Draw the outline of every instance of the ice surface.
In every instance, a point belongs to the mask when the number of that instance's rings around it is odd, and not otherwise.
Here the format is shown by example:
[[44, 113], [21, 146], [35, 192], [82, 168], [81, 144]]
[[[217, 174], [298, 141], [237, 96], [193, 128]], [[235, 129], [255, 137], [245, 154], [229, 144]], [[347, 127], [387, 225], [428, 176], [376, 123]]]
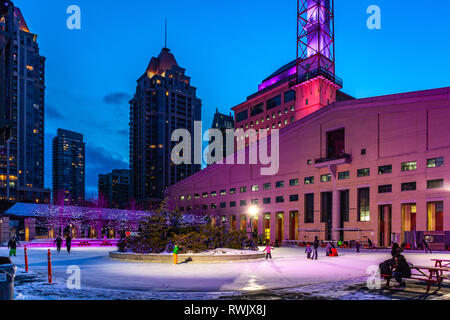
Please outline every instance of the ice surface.
[[[28, 248], [29, 267], [32, 275], [23, 275], [23, 269], [17, 278], [16, 290], [18, 299], [103, 299], [206, 299], [232, 296], [271, 290], [282, 290], [290, 292], [315, 292], [315, 296], [320, 297], [353, 299], [368, 298], [370, 294], [352, 293], [341, 289], [356, 284], [363, 284], [368, 275], [367, 270], [369, 266], [376, 265], [391, 257], [388, 250], [356, 253], [352, 250], [339, 250], [340, 257], [325, 257], [324, 250], [319, 250], [319, 261], [307, 260], [303, 248], [275, 248], [272, 253], [273, 261], [259, 260], [253, 261], [203, 264], [199, 263], [191, 263], [175, 265], [110, 260], [108, 254], [113, 248], [74, 248], [70, 256], [64, 250], [59, 254], [52, 248], [52, 258], [53, 278], [57, 285], [45, 286], [47, 270], [47, 248]], [[425, 254], [421, 252], [405, 252], [408, 261], [418, 265], [435, 265], [429, 259], [436, 258], [450, 259], [450, 253], [441, 253]], [[66, 272], [69, 266], [78, 266], [81, 271], [81, 290], [70, 290], [66, 288], [66, 282], [69, 276]], [[20, 268], [24, 265], [23, 248], [21, 246], [13, 260]], [[0, 248], [0, 257], [8, 254], [7, 248]], [[227, 249], [226, 253], [230, 254], [234, 251]]]

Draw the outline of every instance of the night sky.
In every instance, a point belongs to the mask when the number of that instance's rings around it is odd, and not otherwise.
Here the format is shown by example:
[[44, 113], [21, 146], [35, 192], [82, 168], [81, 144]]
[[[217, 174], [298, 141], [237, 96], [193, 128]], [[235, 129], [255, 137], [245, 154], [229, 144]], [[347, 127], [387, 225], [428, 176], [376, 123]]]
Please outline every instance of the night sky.
[[[256, 91], [259, 83], [276, 69], [294, 59], [296, 54], [296, 0], [169, 0], [132, 0], [128, 1], [108, 0], [14, 0], [15, 5], [20, 7], [31, 32], [36, 33], [41, 52], [46, 58], [46, 103], [45, 182], [47, 187], [51, 187], [51, 139], [55, 136], [57, 127], [84, 133], [86, 145], [86, 190], [88, 198], [96, 195], [98, 174], [121, 168], [128, 168], [129, 148], [128, 144], [129, 100], [134, 92], [136, 81], [144, 72], [152, 56], [157, 56], [164, 44], [164, 18], [168, 19], [168, 45], [180, 65], [192, 79], [192, 84], [198, 88], [198, 96], [203, 102], [203, 127], [210, 127], [216, 107], [225, 114]], [[344, 80], [344, 91], [358, 98], [450, 86], [450, 64], [448, 59], [450, 50], [449, 0], [437, 0], [431, 5], [419, 0], [336, 0], [336, 74]], [[66, 8], [72, 4], [80, 5], [82, 16], [82, 30], [68, 30], [66, 26]], [[370, 30], [366, 27], [367, 7], [373, 4], [380, 5], [382, 12], [382, 30]]]

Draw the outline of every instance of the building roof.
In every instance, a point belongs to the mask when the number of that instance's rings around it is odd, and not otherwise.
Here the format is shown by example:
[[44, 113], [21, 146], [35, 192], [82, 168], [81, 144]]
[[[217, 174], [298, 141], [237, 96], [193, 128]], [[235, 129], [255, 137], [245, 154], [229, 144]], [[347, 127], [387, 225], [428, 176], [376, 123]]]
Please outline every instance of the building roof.
[[15, 7], [14, 10], [14, 15], [15, 19], [17, 19], [19, 23], [19, 28], [20, 30], [25, 32], [30, 33], [30, 31], [21, 12], [21, 10], [17, 7]]
[[36, 218], [42, 217], [43, 218], [48, 217], [53, 214], [53, 215], [58, 216], [62, 213], [63, 217], [75, 216], [86, 217], [97, 217], [101, 216], [101, 219], [108, 220], [114, 220], [132, 214], [138, 216], [144, 216], [149, 214], [145, 211], [112, 209], [102, 208], [93, 208], [69, 206], [48, 205], [25, 203], [17, 203], [2, 213], [6, 216], [12, 216]]
[[227, 128], [231, 128], [225, 123], [227, 122], [232, 124], [233, 127], [234, 125], [234, 117], [230, 114], [231, 115], [227, 115], [220, 113], [217, 109], [216, 112], [214, 115], [212, 126], [212, 128], [216, 129]]
[[175, 58], [168, 48], [163, 48], [160, 53], [158, 57], [152, 57], [152, 58], [147, 68], [147, 73], [149, 72], [157, 74], [161, 74], [168, 70], [172, 69], [175, 65], [175, 67], [179, 67], [178, 63], [177, 63]]

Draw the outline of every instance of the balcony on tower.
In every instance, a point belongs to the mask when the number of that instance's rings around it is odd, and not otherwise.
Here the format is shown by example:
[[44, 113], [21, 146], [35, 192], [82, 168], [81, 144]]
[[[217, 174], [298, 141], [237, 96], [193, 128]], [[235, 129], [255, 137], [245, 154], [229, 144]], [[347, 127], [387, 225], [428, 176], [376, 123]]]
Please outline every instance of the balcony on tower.
[[337, 87], [342, 88], [343, 86], [343, 80], [325, 68], [323, 67], [319, 67], [315, 69], [302, 74], [297, 77], [293, 77], [290, 81], [290, 88], [295, 87], [301, 84], [312, 80], [321, 77], [326, 79], [330, 81], [336, 85]]

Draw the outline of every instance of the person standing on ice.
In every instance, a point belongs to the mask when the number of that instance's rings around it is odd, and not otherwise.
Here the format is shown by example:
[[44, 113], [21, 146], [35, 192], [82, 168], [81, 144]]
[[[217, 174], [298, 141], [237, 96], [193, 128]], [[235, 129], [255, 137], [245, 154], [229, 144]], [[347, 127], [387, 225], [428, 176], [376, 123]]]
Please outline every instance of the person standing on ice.
[[272, 256], [271, 252], [273, 248], [272, 248], [270, 244], [267, 244], [265, 250], [264, 248], [263, 252], [266, 252], [266, 260], [270, 258], [272, 261]]
[[428, 250], [431, 255], [432, 253], [432, 252], [430, 248], [428, 243], [424, 237], [422, 241], [425, 253], [428, 253]]
[[17, 240], [15, 236], [13, 236], [8, 243], [8, 248], [10, 249], [9, 254], [10, 258], [13, 254], [15, 258], [16, 257], [16, 253], [17, 245], [20, 246], [20, 244], [18, 240]]
[[60, 236], [59, 234], [53, 243], [54, 244], [56, 244], [57, 248], [57, 252], [60, 253], [62, 245], [63, 240], [62, 239]]
[[175, 245], [173, 251], [174, 264], [177, 265], [178, 263], [178, 255], [179, 249], [178, 245]]
[[313, 259], [317, 260], [318, 258], [318, 251], [319, 243], [318, 236], [315, 236], [315, 239], [313, 245], [314, 250], [313, 251], [312, 259], [315, 260]]
[[355, 245], [357, 251], [355, 252], [360, 253], [360, 244], [358, 240], [357, 242], [356, 240]]
[[68, 254], [70, 254], [71, 248], [71, 243], [72, 239], [70, 235], [70, 233], [66, 238], [66, 246]]
[[331, 254], [331, 252], [332, 246], [330, 242], [328, 242], [326, 246], [326, 256], [330, 256]]
[[312, 251], [310, 244], [308, 243], [305, 250], [305, 253], [307, 253], [307, 259], [311, 259], [311, 255]]

